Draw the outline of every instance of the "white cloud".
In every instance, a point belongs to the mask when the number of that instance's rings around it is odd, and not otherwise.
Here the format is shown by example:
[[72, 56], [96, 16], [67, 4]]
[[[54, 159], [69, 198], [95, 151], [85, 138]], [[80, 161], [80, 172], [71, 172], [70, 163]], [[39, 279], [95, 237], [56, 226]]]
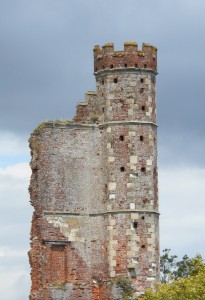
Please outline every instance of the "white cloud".
[[1, 298], [3, 295], [2, 299], [7, 300], [24, 300], [28, 299], [30, 282], [29, 276], [29, 272], [23, 269], [16, 271], [18, 270], [13, 270], [9, 268], [7, 268], [11, 270], [4, 270], [4, 272], [0, 274], [0, 280]]
[[188, 254], [192, 256], [199, 252], [205, 257], [204, 245], [205, 241], [204, 233], [205, 229], [205, 220], [204, 216], [205, 210], [204, 192], [205, 180], [205, 169], [193, 168], [181, 168], [173, 168], [161, 169], [159, 172], [159, 188], [160, 204], [161, 220], [160, 224], [161, 232], [161, 249], [170, 248], [178, 255]]
[[10, 178], [17, 179], [28, 179], [31, 173], [30, 168], [28, 164], [29, 163], [19, 163], [14, 165], [0, 168], [0, 178], [2, 177], [9, 176]]
[[0, 220], [0, 284], [1, 296], [5, 300], [24, 300], [28, 299], [30, 284], [30, 273], [27, 253], [29, 249], [29, 235], [31, 223], [31, 218], [32, 208], [29, 203], [28, 187], [30, 175], [29, 163], [19, 163], [17, 164], [11, 165], [0, 169], [0, 209], [2, 213]]
[[0, 155], [12, 155], [27, 154], [29, 150], [28, 145], [27, 139], [23, 136], [17, 135], [11, 132], [0, 132]]
[[31, 173], [30, 168], [28, 163], [19, 163], [14, 165], [5, 167], [4, 168], [0, 168], [0, 206], [1, 208], [10, 206], [12, 211], [12, 208], [17, 207], [27, 206], [28, 204], [28, 188], [30, 175]]
[[8, 247], [0, 247], [0, 257], [25, 257], [27, 255], [27, 251], [25, 250], [14, 250]]

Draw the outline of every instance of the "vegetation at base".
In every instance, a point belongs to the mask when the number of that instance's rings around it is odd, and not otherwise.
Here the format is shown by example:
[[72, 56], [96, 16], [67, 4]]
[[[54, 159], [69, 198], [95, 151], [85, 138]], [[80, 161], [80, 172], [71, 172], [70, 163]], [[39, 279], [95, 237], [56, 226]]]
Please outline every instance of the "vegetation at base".
[[161, 284], [158, 284], [155, 291], [146, 290], [144, 295], [138, 299], [145, 300], [205, 300], [205, 264], [203, 260], [201, 255], [197, 254], [194, 258], [190, 258], [185, 254], [181, 261], [177, 261], [177, 256], [170, 255], [170, 249], [165, 249], [161, 258]]
[[128, 277], [121, 275], [121, 276], [114, 279], [114, 281], [117, 285], [122, 291], [122, 300], [126, 300], [133, 299], [130, 297], [133, 297], [133, 292], [130, 280]]

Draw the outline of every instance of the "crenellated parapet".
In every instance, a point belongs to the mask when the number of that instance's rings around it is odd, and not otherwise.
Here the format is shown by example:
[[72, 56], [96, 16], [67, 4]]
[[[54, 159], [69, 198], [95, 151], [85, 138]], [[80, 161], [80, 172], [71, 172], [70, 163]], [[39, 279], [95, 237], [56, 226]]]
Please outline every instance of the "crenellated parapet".
[[125, 68], [150, 69], [157, 70], [157, 48], [152, 45], [144, 43], [142, 45], [142, 50], [138, 50], [138, 44], [135, 42], [124, 42], [124, 51], [115, 51], [113, 43], [108, 43], [102, 46], [102, 48], [98, 45], [95, 46], [93, 50], [94, 52], [94, 72], [96, 73], [102, 70], [106, 69]]

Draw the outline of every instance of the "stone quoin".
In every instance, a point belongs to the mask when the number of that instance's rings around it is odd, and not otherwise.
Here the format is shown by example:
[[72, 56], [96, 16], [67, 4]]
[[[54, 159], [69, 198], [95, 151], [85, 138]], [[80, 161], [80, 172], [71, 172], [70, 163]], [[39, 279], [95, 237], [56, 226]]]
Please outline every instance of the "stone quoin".
[[32, 176], [29, 187], [31, 203], [34, 208], [31, 232], [31, 248], [29, 254], [32, 284], [29, 300], [115, 300], [124, 299], [128, 284], [131, 289], [129, 299], [134, 299], [147, 288], [152, 288], [159, 279], [159, 223], [158, 200], [157, 139], [156, 110], [156, 89], [155, 78], [157, 74], [157, 48], [149, 44], [142, 44], [142, 50], [138, 50], [137, 42], [125, 42], [123, 51], [115, 51], [113, 43], [94, 47], [94, 73], [96, 80], [96, 91], [85, 92], [85, 101], [78, 103], [76, 116], [70, 121], [43, 122], [33, 133], [30, 138]]

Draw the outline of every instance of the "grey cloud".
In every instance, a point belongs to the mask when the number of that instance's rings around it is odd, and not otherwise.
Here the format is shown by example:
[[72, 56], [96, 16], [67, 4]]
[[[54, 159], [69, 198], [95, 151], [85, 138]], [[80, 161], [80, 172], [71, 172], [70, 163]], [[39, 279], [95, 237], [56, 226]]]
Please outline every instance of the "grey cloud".
[[[85, 90], [94, 88], [94, 79], [92, 75], [92, 46], [97, 43], [101, 44], [107, 41], [117, 41], [116, 48], [121, 48], [124, 40], [148, 41], [158, 45], [159, 51], [158, 108], [160, 126], [167, 131], [172, 131], [172, 127], [190, 127], [195, 126], [197, 130], [205, 125], [197, 124], [194, 120], [202, 118], [202, 111], [204, 107], [202, 90], [204, 73], [202, 66], [203, 49], [205, 42], [198, 37], [203, 36], [204, 26], [202, 20], [201, 7], [204, 3], [197, 5], [189, 0], [188, 6], [184, 1], [167, 1], [165, 6], [164, 1], [128, 1], [126, 4], [118, 1], [60, 1], [38, 1], [34, 3], [21, 0], [7, 6], [7, 13], [2, 10], [1, 22], [3, 25], [0, 32], [1, 40], [3, 45], [1, 59], [2, 70], [1, 75], [1, 127], [14, 130], [30, 132], [41, 119], [70, 118], [74, 113], [76, 100], [82, 99]], [[195, 10], [191, 11], [194, 5]]]

